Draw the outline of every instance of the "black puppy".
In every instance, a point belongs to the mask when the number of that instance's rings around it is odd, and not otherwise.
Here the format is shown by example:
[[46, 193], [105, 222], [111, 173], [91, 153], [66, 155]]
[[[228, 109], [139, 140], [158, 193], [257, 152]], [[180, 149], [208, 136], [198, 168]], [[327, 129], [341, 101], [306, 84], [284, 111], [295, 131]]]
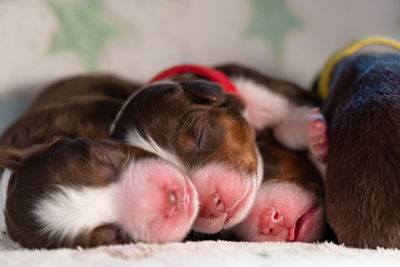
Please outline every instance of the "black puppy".
[[323, 110], [328, 126], [328, 133], [330, 145], [327, 161], [326, 184], [325, 188], [327, 220], [337, 235], [339, 242], [349, 246], [360, 247], [400, 247], [400, 210], [400, 87], [400, 54], [357, 54], [343, 59], [334, 67], [329, 85], [330, 89], [329, 95], [324, 104]]

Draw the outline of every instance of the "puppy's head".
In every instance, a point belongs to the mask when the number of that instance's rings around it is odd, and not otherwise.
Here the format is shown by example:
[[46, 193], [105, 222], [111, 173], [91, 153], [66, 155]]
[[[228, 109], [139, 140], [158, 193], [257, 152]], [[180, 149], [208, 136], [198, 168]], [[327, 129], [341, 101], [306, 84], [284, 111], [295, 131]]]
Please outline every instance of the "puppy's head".
[[197, 195], [191, 182], [174, 167], [157, 156], [141, 149], [109, 140], [62, 139], [49, 144], [26, 149], [0, 149], [0, 166], [12, 170], [7, 190], [7, 197], [5, 215], [8, 235], [14, 240], [27, 248], [85, 247], [134, 241], [157, 242], [181, 241], [188, 232], [197, 213]]
[[264, 131], [258, 137], [257, 142], [264, 161], [264, 175], [262, 183], [256, 195], [255, 201], [248, 216], [233, 230], [241, 240], [262, 242], [267, 241], [292, 241], [311, 242], [321, 239], [324, 233], [325, 227], [325, 215], [323, 201], [323, 185], [321, 177], [316, 169], [308, 158], [305, 152], [298, 152], [287, 149], [277, 143], [272, 136], [271, 131]]
[[200, 207], [199, 215], [194, 225], [195, 230], [207, 233], [214, 233], [219, 231], [223, 228], [229, 228], [243, 219], [250, 207], [261, 179], [262, 166], [256, 146], [254, 132], [246, 118], [244, 106], [241, 101], [233, 95], [225, 93], [220, 85], [212, 82], [201, 80], [169, 81], [152, 84], [144, 88], [128, 100], [118, 115], [112, 127], [112, 138], [124, 141], [150, 151], [171, 162], [181, 170], [188, 174], [196, 188], [199, 195]]

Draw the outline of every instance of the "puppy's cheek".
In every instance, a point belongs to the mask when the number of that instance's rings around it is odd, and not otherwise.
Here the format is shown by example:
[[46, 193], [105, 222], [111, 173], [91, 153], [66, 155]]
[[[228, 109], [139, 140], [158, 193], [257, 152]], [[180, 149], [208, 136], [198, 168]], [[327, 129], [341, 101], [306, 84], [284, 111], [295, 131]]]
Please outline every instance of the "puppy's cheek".
[[115, 196], [118, 204], [118, 219], [122, 229], [128, 233], [134, 241], [153, 242], [160, 243], [178, 241], [182, 240], [188, 233], [198, 212], [198, 201], [197, 194], [192, 183], [175, 168], [171, 165], [161, 160], [144, 160], [131, 164], [124, 172], [118, 185], [118, 189]]
[[192, 178], [193, 183], [199, 195], [200, 207], [199, 215], [194, 224], [194, 230], [205, 233], [216, 233], [223, 229], [227, 229], [240, 222], [247, 214], [254, 199], [257, 181], [255, 177], [242, 175], [225, 167], [217, 165], [205, 166], [197, 172]]

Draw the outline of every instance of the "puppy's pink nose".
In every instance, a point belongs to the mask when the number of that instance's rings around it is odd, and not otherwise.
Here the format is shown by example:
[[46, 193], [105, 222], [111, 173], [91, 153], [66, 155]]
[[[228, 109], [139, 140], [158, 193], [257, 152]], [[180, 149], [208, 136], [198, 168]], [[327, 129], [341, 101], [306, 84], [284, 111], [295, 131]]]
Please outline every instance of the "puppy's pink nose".
[[224, 203], [217, 192], [215, 192], [209, 196], [205, 205], [201, 207], [200, 214], [200, 216], [207, 218], [213, 218], [217, 217], [225, 212], [225, 205]]
[[167, 204], [168, 206], [166, 214], [167, 217], [172, 216], [179, 213], [182, 207], [181, 193], [176, 189], [174, 188], [169, 188], [167, 192]]
[[261, 217], [261, 222], [260, 220], [259, 228], [262, 233], [266, 235], [276, 235], [278, 234], [285, 228], [283, 224], [283, 216], [278, 213], [280, 212], [273, 207], [269, 207], [264, 213], [264, 216]]

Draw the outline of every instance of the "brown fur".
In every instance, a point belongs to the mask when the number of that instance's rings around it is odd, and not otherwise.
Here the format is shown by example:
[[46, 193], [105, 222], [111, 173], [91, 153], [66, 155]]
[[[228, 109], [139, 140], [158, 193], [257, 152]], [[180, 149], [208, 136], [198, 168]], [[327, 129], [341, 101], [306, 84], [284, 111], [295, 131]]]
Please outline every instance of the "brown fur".
[[59, 185], [96, 187], [105, 186], [116, 181], [120, 172], [131, 159], [136, 159], [156, 156], [140, 149], [108, 140], [97, 138], [107, 138], [111, 122], [127, 97], [139, 87], [134, 84], [109, 76], [84, 76], [68, 79], [54, 84], [41, 93], [26, 112], [12, 125], [8, 129], [0, 139], [0, 143], [3, 147], [0, 151], [0, 166], [14, 170], [7, 191], [7, 199], [5, 213], [8, 234], [15, 241], [28, 248], [84, 247], [129, 242], [130, 238], [116, 225], [101, 225], [88, 233], [84, 233], [73, 239], [61, 239], [56, 236], [49, 236], [42, 233], [42, 226], [36, 221], [32, 212], [33, 206], [39, 197], [56, 190]]
[[322, 202], [324, 195], [324, 188], [321, 176], [315, 167], [308, 158], [306, 152], [302, 151], [294, 151], [286, 148], [279, 144], [273, 137], [271, 131], [265, 131], [257, 137], [257, 144], [264, 161], [264, 173], [263, 182], [266, 182], [270, 180], [274, 180], [278, 182], [287, 182], [295, 184], [304, 189], [316, 195]]
[[7, 129], [0, 139], [0, 146], [28, 147], [34, 144], [39, 144], [47, 142], [56, 136], [61, 136], [69, 138], [83, 137], [92, 138], [107, 138], [110, 125], [119, 109], [132, 92], [138, 89], [138, 85], [110, 76], [82, 76], [68, 79], [58, 82], [49, 87], [40, 94], [24, 114], [13, 124]]
[[400, 112], [399, 102], [400, 98], [400, 56], [396, 54], [384, 55], [356, 55], [342, 60], [335, 69], [332, 76], [331, 91], [325, 104], [324, 110], [329, 127], [328, 132], [330, 144], [327, 166], [326, 199], [327, 218], [341, 243], [349, 246], [360, 247], [393, 247], [400, 248], [400, 195], [400, 148], [399, 144]]
[[240, 172], [256, 174], [257, 161], [255, 149], [255, 139], [254, 132], [248, 123], [241, 114], [244, 107], [236, 97], [223, 93], [222, 88], [214, 83], [198, 80], [191, 80], [187, 75], [183, 81], [178, 78], [176, 82], [156, 84], [150, 86], [134, 97], [125, 108], [118, 120], [111, 137], [118, 140], [126, 140], [128, 133], [134, 129], [144, 136], [150, 135], [156, 143], [167, 150], [178, 156], [186, 167], [188, 172], [194, 171], [206, 162], [223, 162]]

